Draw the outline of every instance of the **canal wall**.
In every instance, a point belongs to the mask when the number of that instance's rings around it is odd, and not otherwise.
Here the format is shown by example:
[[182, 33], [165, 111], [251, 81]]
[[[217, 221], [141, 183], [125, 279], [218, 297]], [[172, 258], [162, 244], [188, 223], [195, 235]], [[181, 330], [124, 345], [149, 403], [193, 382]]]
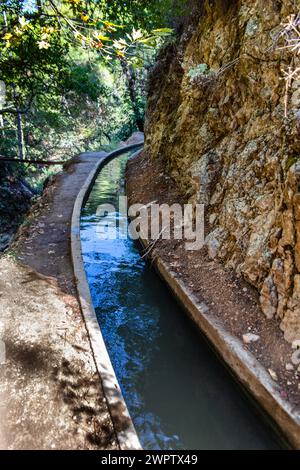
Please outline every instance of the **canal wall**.
[[[204, 334], [238, 380], [270, 417], [275, 427], [291, 446], [300, 449], [300, 415], [298, 410], [282, 396], [280, 386], [274, 382], [265, 368], [244, 346], [241, 340], [228, 332], [222, 323], [214, 315], [208, 304], [198, 299], [180, 277], [173, 271], [172, 267], [159, 256], [156, 252], [152, 262], [174, 295], [194, 322]], [[96, 164], [82, 187], [75, 204], [72, 218], [71, 243], [73, 264], [81, 308], [88, 332], [91, 345], [106, 397], [121, 449], [130, 449], [141, 448], [137, 436], [103, 340], [92, 302], [82, 259], [80, 240], [80, 217], [81, 209], [88, 196], [96, 177], [104, 164], [122, 152], [135, 148], [131, 146], [108, 155]], [[146, 235], [141, 234], [141, 242], [146, 250], [149, 245]]]
[[[209, 341], [215, 350], [233, 373], [235, 377], [255, 399], [259, 405], [268, 415], [281, 437], [285, 438], [289, 445], [296, 449], [300, 449], [300, 412], [293, 405], [283, 398], [280, 388], [272, 379], [269, 373], [255, 357], [250, 352], [246, 350], [242, 341], [228, 332], [222, 323], [215, 318], [207, 303], [199, 301], [189, 288], [176, 274], [168, 264], [161, 259], [157, 254], [151, 261], [162, 278], [166, 283], [172, 293], [192, 320]], [[141, 242], [145, 250], [150, 246], [147, 237], [141, 236]]]
[[[261, 409], [267, 412], [271, 423], [293, 448], [300, 448], [299, 365], [297, 361], [298, 353], [284, 338], [283, 334], [278, 327], [278, 322], [275, 318], [268, 320], [262, 314], [259, 307], [257, 292], [233, 272], [225, 268], [221, 263], [209, 258], [206, 248], [192, 251], [186, 250], [184, 240], [152, 240], [148, 233], [142, 233], [141, 238], [145, 256], [149, 257], [151, 262], [199, 329], [203, 333], [219, 356], [227, 365], [238, 381], [249, 392]], [[141, 204], [149, 209], [154, 202], [160, 205], [164, 204], [185, 203], [176, 186], [164, 168], [162, 159], [150, 160], [147, 152], [143, 152], [128, 162], [126, 174], [128, 205]]]
[[78, 296], [82, 314], [84, 319], [98, 372], [101, 378], [103, 389], [110, 413], [119, 445], [121, 450], [140, 450], [141, 446], [126, 404], [106, 347], [99, 325], [92, 301], [89, 287], [83, 262], [80, 237], [80, 224], [81, 210], [88, 196], [96, 178], [102, 167], [112, 159], [126, 152], [137, 149], [143, 146], [143, 141], [125, 146], [99, 159], [85, 181], [75, 201], [72, 218], [71, 229], [71, 247], [72, 259]]
[[33, 204], [24, 224], [20, 228], [10, 249], [0, 256], [0, 341], [1, 345], [0, 420], [0, 448], [14, 450], [118, 450], [120, 446], [116, 435], [85, 325], [80, 309], [74, 278], [70, 249], [71, 221], [73, 207], [79, 190], [94, 167], [107, 154], [102, 151], [88, 155], [75, 157], [69, 161], [64, 170], [55, 175], [45, 189], [43, 196]]

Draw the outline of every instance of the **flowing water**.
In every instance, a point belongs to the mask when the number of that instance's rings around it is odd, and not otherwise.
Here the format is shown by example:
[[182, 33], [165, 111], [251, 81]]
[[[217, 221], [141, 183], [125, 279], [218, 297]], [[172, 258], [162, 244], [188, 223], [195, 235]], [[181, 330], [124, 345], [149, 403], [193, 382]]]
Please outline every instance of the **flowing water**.
[[124, 193], [124, 172], [129, 153], [112, 160], [101, 170], [82, 213], [81, 226], [81, 237], [84, 262], [94, 305], [102, 332], [125, 399], [142, 445], [146, 449], [187, 449], [273, 449], [279, 447], [274, 435], [221, 362], [210, 349], [205, 341], [174, 299], [167, 288], [152, 268], [141, 257], [138, 245], [130, 239], [103, 240], [99, 238], [99, 222], [104, 218], [96, 214], [99, 204], [114, 204], [117, 210], [110, 210], [106, 219], [112, 231], [116, 220], [123, 219], [119, 232], [125, 233], [127, 219], [118, 212], [118, 196]]

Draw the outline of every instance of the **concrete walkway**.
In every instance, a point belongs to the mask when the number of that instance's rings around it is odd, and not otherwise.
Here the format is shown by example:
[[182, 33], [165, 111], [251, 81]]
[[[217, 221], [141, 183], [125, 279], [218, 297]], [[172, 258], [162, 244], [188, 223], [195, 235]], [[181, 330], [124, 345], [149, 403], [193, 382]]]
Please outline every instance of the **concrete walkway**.
[[20, 231], [17, 239], [9, 253], [0, 258], [0, 336], [7, 355], [0, 366], [0, 449], [117, 449], [118, 445], [87, 334], [78, 303], [70, 254], [70, 225], [73, 207], [77, 194], [88, 175], [98, 161], [104, 158], [105, 152], [83, 154], [72, 162], [65, 171], [56, 176], [52, 184], [48, 186], [42, 199], [34, 206], [28, 222]]

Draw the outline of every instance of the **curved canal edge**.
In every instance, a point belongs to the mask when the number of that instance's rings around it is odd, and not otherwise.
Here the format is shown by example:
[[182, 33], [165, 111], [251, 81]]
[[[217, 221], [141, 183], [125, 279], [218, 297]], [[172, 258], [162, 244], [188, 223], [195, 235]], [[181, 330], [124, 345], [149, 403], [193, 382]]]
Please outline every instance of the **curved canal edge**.
[[89, 287], [83, 262], [80, 235], [80, 221], [81, 211], [99, 172], [106, 163], [117, 156], [132, 150], [141, 149], [144, 143], [140, 142], [135, 144], [118, 149], [99, 159], [94, 168], [90, 173], [84, 184], [79, 192], [74, 205], [71, 224], [71, 254], [79, 302], [81, 310], [86, 326], [97, 369], [100, 377], [115, 431], [119, 444], [121, 450], [141, 450], [142, 448], [124, 399], [101, 332], [93, 305]]
[[[170, 290], [186, 312], [200, 330], [205, 336], [239, 381], [267, 414], [280, 433], [294, 449], [300, 449], [300, 412], [293, 407], [281, 397], [279, 388], [272, 380], [266, 370], [249, 351], [245, 350], [241, 341], [226, 331], [222, 324], [211, 315], [209, 308], [204, 302], [199, 303], [193, 294], [189, 289], [157, 254], [151, 261], [158, 273], [168, 286]], [[149, 247], [149, 241], [141, 234], [140, 242], [145, 250]]]
[[[270, 417], [280, 432], [294, 449], [300, 449], [300, 413], [281, 397], [279, 388], [271, 379], [268, 373], [250, 352], [244, 349], [241, 341], [227, 332], [221, 324], [210, 315], [209, 308], [203, 303], [199, 303], [187, 287], [159, 256], [152, 261], [159, 274], [166, 283], [186, 312], [209, 341], [234, 374], [238, 380]], [[97, 176], [102, 167], [111, 159], [123, 153], [142, 147], [143, 143], [139, 143], [122, 148], [107, 155], [96, 164], [79, 193], [74, 206], [71, 230], [71, 247], [74, 270], [79, 299], [83, 316], [87, 329], [96, 364], [99, 372], [121, 450], [141, 449], [140, 443], [121, 391], [119, 384], [105, 345], [92, 302], [82, 257], [80, 235], [80, 216], [82, 207], [86, 200]], [[148, 241], [143, 236], [140, 240], [145, 249], [148, 245]]]

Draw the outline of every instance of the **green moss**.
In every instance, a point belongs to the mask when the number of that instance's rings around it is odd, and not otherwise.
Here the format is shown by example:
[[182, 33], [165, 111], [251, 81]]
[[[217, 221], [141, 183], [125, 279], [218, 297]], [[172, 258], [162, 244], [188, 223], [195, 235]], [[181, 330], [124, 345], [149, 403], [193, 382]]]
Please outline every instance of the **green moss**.
[[285, 170], [287, 171], [298, 161], [299, 161], [300, 156], [298, 155], [292, 155], [294, 156], [289, 156], [285, 165]]

